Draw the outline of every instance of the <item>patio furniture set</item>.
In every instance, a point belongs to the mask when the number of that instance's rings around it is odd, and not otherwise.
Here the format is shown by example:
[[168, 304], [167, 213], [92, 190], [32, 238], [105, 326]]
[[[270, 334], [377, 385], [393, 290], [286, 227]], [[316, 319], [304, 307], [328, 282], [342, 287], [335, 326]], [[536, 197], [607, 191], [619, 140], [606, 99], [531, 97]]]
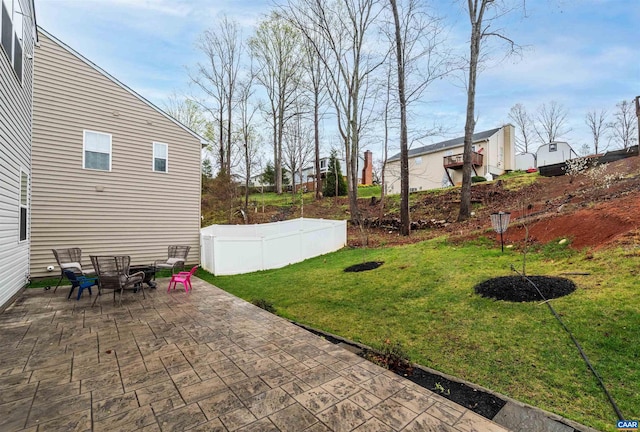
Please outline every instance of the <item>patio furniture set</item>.
[[98, 292], [92, 304], [93, 307], [104, 290], [113, 290], [115, 304], [116, 298], [116, 292], [120, 292], [119, 304], [122, 305], [122, 296], [125, 289], [131, 289], [135, 292], [141, 291], [145, 300], [144, 283], [150, 288], [156, 288], [155, 277], [157, 270], [171, 269], [172, 274], [167, 293], [179, 283], [183, 284], [186, 292], [191, 291], [191, 283], [190, 279], [197, 269], [197, 264], [189, 272], [183, 270], [191, 246], [184, 246], [174, 245], [168, 247], [168, 255], [166, 259], [157, 260], [151, 265], [131, 265], [131, 257], [126, 255], [98, 256], [90, 255], [92, 269], [82, 268], [82, 253], [81, 248], [51, 249], [62, 272], [54, 290], [56, 292], [65, 276], [72, 285], [67, 298], [71, 298], [75, 289], [78, 288], [77, 300], [81, 299], [82, 293], [86, 288], [92, 296], [91, 287], [97, 286]]

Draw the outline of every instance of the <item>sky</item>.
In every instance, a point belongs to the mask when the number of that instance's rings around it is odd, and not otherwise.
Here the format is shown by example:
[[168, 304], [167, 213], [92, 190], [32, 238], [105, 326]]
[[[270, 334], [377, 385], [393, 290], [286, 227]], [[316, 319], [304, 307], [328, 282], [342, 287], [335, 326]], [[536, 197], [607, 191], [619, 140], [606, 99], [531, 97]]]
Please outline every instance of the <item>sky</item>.
[[[523, 48], [521, 55], [505, 58], [500, 45], [493, 46], [491, 60], [479, 75], [476, 99], [476, 131], [487, 130], [509, 122], [508, 113], [513, 104], [520, 103], [532, 114], [544, 103], [558, 102], [568, 111], [567, 126], [572, 130], [563, 138], [577, 150], [584, 144], [590, 144], [592, 139], [584, 120], [588, 111], [606, 109], [611, 120], [616, 104], [624, 99], [631, 100], [640, 93], [640, 0], [529, 0], [518, 3], [526, 5], [526, 12], [521, 8], [505, 17], [495, 27]], [[35, 0], [37, 24], [159, 107], [164, 107], [171, 94], [185, 95], [194, 92], [188, 73], [203, 59], [196, 45], [203, 32], [212, 28], [223, 14], [237, 21], [241, 26], [244, 37], [250, 37], [257, 22], [273, 8], [273, 3], [265, 0]], [[411, 122], [442, 125], [446, 132], [413, 144], [417, 146], [463, 135], [467, 94], [459, 79], [444, 79], [428, 88]], [[433, 8], [443, 16], [451, 46], [466, 51], [470, 25], [458, 0], [432, 0]], [[380, 159], [381, 141], [373, 139], [367, 144], [376, 159]], [[326, 153], [336, 137], [324, 137]]]

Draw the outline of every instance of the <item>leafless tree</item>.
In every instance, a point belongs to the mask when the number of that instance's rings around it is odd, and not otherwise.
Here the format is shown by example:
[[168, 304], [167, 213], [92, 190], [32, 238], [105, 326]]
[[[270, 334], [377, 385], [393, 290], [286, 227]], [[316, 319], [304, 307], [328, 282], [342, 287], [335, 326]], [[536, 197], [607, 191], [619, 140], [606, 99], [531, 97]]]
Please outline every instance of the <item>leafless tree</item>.
[[163, 110], [168, 114], [193, 131], [200, 134], [204, 134], [205, 124], [206, 122], [202, 112], [201, 106], [194, 100], [184, 97], [180, 97], [174, 91], [163, 104]]
[[[372, 180], [374, 184], [382, 185], [382, 173], [384, 169], [384, 164], [383, 159], [380, 158], [373, 161], [372, 168]], [[382, 186], [381, 189], [385, 189]]]
[[624, 149], [634, 145], [637, 141], [636, 132], [637, 127], [634, 110], [634, 103], [624, 100], [616, 104], [616, 110], [613, 115], [614, 117], [614, 121], [610, 123], [612, 138], [616, 142]]
[[419, 99], [428, 86], [435, 80], [440, 78], [449, 71], [447, 56], [442, 51], [442, 28], [438, 19], [428, 13], [417, 0], [389, 0], [393, 19], [393, 31], [388, 33], [393, 49], [397, 72], [397, 83], [398, 102], [400, 114], [400, 150], [401, 206], [400, 210], [401, 222], [401, 235], [410, 235], [409, 186], [408, 135], [407, 119], [409, 104]]
[[581, 156], [588, 156], [591, 152], [591, 148], [588, 143], [583, 143], [579, 148], [578, 152], [580, 155]]
[[637, 120], [637, 129], [638, 135], [637, 142], [640, 146], [640, 96], [636, 96], [634, 99], [635, 105], [635, 109]]
[[291, 21], [312, 45], [327, 71], [328, 93], [336, 111], [337, 126], [345, 148], [347, 183], [352, 223], [360, 224], [361, 215], [357, 205], [358, 163], [361, 139], [368, 124], [368, 118], [371, 114], [372, 82], [372, 74], [384, 61], [384, 57], [374, 50], [375, 45], [370, 38], [374, 30], [373, 25], [382, 11], [381, 0], [290, 0], [283, 9]]
[[382, 216], [384, 212], [385, 199], [386, 195], [386, 181], [385, 183], [386, 168], [388, 157], [388, 145], [391, 126], [390, 125], [390, 115], [393, 105], [391, 97], [392, 81], [393, 70], [391, 63], [388, 63], [386, 74], [387, 76], [387, 82], [383, 110], [383, 150], [381, 165], [380, 183], [381, 185], [380, 211]]
[[269, 101], [269, 105], [265, 111], [272, 124], [274, 159], [274, 167], [276, 174], [276, 190], [278, 194], [282, 193], [282, 158], [283, 136], [287, 118], [291, 116], [291, 110], [297, 96], [300, 79], [301, 38], [296, 29], [286, 20], [273, 11], [272, 14], [260, 23], [254, 36], [250, 39], [249, 44], [252, 56], [258, 62], [257, 80], [265, 88]]
[[198, 43], [198, 48], [206, 55], [206, 62], [197, 64], [197, 72], [189, 74], [191, 79], [209, 98], [213, 99], [212, 103], [206, 102], [202, 103], [212, 115], [217, 126], [218, 150], [218, 162], [222, 173], [231, 174], [232, 136], [231, 132], [234, 106], [236, 102], [237, 82], [240, 65], [243, 54], [243, 41], [236, 22], [223, 16], [219, 21], [215, 29], [205, 30]]
[[207, 139], [208, 143], [202, 150], [202, 159], [206, 161], [207, 171], [213, 169], [211, 156], [213, 155], [213, 151], [212, 144], [215, 140], [211, 123], [205, 119], [202, 106], [196, 101], [187, 97], [182, 97], [173, 92], [163, 104], [163, 110], [168, 114], [193, 131]]
[[563, 105], [555, 101], [551, 101], [548, 105], [546, 103], [538, 107], [536, 118], [534, 124], [534, 130], [540, 141], [545, 144], [559, 140], [568, 134], [572, 129], [567, 124], [567, 120], [568, 112]]
[[304, 111], [303, 107], [298, 107], [297, 114], [289, 121], [285, 127], [283, 151], [283, 161], [286, 169], [291, 173], [292, 181], [292, 194], [295, 195], [296, 191], [296, 173], [300, 184], [303, 184], [302, 171], [305, 166], [313, 160], [315, 146], [313, 141], [314, 131], [314, 126], [307, 121], [303, 116]]
[[465, 6], [471, 24], [469, 57], [466, 64], [468, 68], [467, 89], [467, 102], [464, 138], [463, 165], [463, 176], [460, 207], [458, 221], [469, 219], [471, 212], [471, 185], [473, 136], [475, 128], [475, 106], [476, 84], [481, 52], [484, 42], [493, 37], [507, 43], [510, 54], [518, 51], [518, 46], [498, 29], [493, 29], [492, 25], [516, 8], [515, 4], [521, 2], [516, 0], [469, 0], [462, 2]]
[[587, 112], [585, 119], [585, 123], [588, 127], [591, 133], [593, 140], [593, 148], [596, 155], [602, 151], [606, 151], [606, 146], [603, 150], [600, 145], [600, 140], [602, 139], [608, 128], [607, 119], [607, 111], [603, 109], [599, 111], [599, 112], [595, 110]]
[[532, 135], [534, 134], [533, 125], [533, 121], [526, 109], [521, 103], [517, 103], [510, 109], [509, 118], [514, 122], [519, 135], [516, 135], [516, 142], [517, 150], [524, 153], [529, 153], [529, 147], [532, 143]]
[[394, 20], [395, 48], [397, 72], [398, 97], [400, 112], [400, 157], [401, 179], [401, 207], [400, 211], [401, 219], [401, 234], [406, 236], [410, 234], [409, 190], [408, 144], [407, 131], [407, 98], [405, 92], [405, 69], [406, 65], [405, 58], [406, 40], [403, 41], [402, 27], [399, 14], [396, 0], [390, 0]]
[[321, 58], [317, 55], [315, 47], [321, 47], [321, 41], [317, 40], [313, 43], [307, 38], [303, 38], [303, 42], [304, 64], [303, 68], [305, 73], [302, 87], [308, 91], [311, 102], [313, 114], [314, 142], [314, 167], [315, 189], [315, 200], [322, 198], [322, 180], [320, 168], [320, 121], [323, 115], [323, 107], [326, 103], [327, 95], [325, 88], [326, 78], [326, 70]]
[[242, 150], [242, 165], [245, 184], [244, 210], [247, 211], [248, 206], [249, 188], [249, 184], [253, 170], [258, 163], [257, 157], [259, 150], [260, 138], [255, 123], [255, 115], [258, 109], [258, 105], [252, 99], [255, 91], [254, 82], [255, 77], [251, 68], [246, 77], [239, 82], [238, 101], [238, 113], [239, 121], [237, 127], [237, 132], [239, 145]]

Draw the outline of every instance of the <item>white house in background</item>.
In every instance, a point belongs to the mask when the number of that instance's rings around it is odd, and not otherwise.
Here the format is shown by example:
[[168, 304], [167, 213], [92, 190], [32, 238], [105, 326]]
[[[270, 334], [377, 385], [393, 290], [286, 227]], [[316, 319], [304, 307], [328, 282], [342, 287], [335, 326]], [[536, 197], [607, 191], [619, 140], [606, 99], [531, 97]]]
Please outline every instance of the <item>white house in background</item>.
[[[297, 185], [302, 183], [306, 184], [310, 184], [314, 182], [315, 176], [315, 166], [313, 161], [312, 161], [302, 169], [301, 173], [295, 173], [295, 179]], [[326, 156], [319, 159], [321, 178], [324, 179], [328, 171], [330, 161], [330, 157]], [[337, 158], [342, 176], [346, 176], [346, 161], [342, 158]], [[361, 166], [362, 162], [360, 157], [359, 162], [359, 169]]]
[[[372, 152], [368, 150], [358, 157], [358, 183], [362, 185], [371, 185], [373, 182]], [[293, 174], [286, 172], [289, 179], [294, 179], [296, 186], [305, 185], [309, 191], [315, 190], [315, 166], [313, 160], [300, 171]], [[328, 172], [330, 161], [330, 156], [319, 158], [321, 179], [325, 178]], [[347, 168], [345, 159], [338, 158], [339, 167], [343, 177], [347, 176]]]
[[524, 171], [529, 169], [536, 168], [536, 155], [532, 153], [520, 153], [515, 156], [515, 169], [518, 170]]
[[0, 311], [7, 307], [26, 285], [28, 281], [29, 271], [31, 199], [31, 169], [33, 89], [33, 61], [36, 32], [35, 9], [33, 0], [2, 0], [0, 7], [0, 151]]
[[[409, 187], [411, 192], [438, 188], [461, 184], [462, 178], [464, 136], [453, 139], [409, 150]], [[473, 134], [473, 175], [483, 176], [489, 180], [506, 172], [515, 169], [515, 129], [513, 125], [507, 124], [501, 127]], [[400, 154], [397, 154], [387, 160], [385, 167], [385, 189], [388, 194], [400, 194]]]
[[576, 152], [571, 147], [567, 142], [554, 141], [540, 146], [536, 152], [536, 167], [539, 167], [561, 163], [578, 156]]

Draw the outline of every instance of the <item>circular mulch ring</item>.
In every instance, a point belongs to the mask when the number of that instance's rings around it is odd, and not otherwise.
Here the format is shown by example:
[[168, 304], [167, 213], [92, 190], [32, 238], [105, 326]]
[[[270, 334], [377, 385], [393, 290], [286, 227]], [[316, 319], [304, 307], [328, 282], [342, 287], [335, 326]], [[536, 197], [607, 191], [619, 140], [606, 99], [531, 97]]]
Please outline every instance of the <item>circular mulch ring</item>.
[[364, 263], [351, 266], [344, 269], [344, 272], [358, 272], [372, 270], [377, 268], [381, 266], [384, 262], [381, 262], [374, 261], [370, 262], [366, 262]]
[[[541, 301], [543, 300], [538, 292], [528, 280], [520, 276], [505, 276], [491, 279], [490, 279], [475, 286], [474, 289], [476, 293], [484, 297], [507, 301], [518, 302]], [[561, 297], [569, 294], [576, 289], [575, 283], [568, 279], [559, 277], [537, 276], [528, 276], [527, 278], [535, 284], [546, 300]]]

